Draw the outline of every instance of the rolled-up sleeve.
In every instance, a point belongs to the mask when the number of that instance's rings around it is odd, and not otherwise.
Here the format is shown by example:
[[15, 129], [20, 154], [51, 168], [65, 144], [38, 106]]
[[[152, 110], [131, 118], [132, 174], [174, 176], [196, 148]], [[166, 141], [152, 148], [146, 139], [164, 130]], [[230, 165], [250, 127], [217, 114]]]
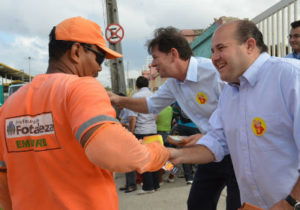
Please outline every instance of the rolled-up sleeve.
[[173, 93], [170, 88], [171, 88], [171, 83], [172, 83], [174, 79], [170, 78], [163, 84], [155, 94], [150, 97], [147, 98], [147, 104], [149, 113], [157, 114], [161, 112], [164, 108], [170, 105], [176, 101], [175, 97], [174, 97]]
[[221, 109], [217, 108], [210, 118], [209, 122], [210, 126], [210, 128], [207, 134], [200, 139], [198, 140], [197, 144], [206, 146], [213, 153], [214, 153], [216, 160], [216, 162], [220, 162], [224, 157], [225, 155], [229, 154], [229, 152], [226, 140], [223, 129], [223, 126], [220, 114], [220, 110]]

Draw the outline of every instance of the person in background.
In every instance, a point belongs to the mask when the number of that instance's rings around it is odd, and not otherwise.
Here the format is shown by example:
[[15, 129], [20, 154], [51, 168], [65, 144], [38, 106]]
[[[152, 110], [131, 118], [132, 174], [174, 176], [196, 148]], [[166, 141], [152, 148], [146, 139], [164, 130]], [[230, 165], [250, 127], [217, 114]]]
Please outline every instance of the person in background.
[[169, 148], [171, 153], [170, 160], [175, 163], [205, 163], [222, 160], [226, 154], [230, 153], [240, 190], [242, 202], [247, 202], [267, 210], [285, 210], [300, 209], [300, 189], [299, 168], [300, 162], [299, 158], [300, 148], [300, 61], [295, 59], [287, 59], [270, 56], [267, 52], [267, 47], [264, 43], [262, 34], [253, 22], [246, 20], [238, 20], [221, 25], [215, 32], [212, 38], [212, 60], [220, 74], [221, 79], [228, 82], [220, 97], [218, 107], [209, 120], [211, 127], [207, 134], [200, 139], [193, 147], [179, 149]]
[[[125, 108], [121, 108], [119, 111], [119, 114], [118, 119], [122, 125], [123, 126], [128, 129], [129, 127], [129, 119], [128, 114], [129, 110]], [[126, 95], [122, 93], [118, 93], [119, 94], [117, 95], [124, 96]]]
[[[157, 134], [156, 119], [156, 115], [152, 114], [146, 114], [135, 112], [130, 110], [128, 114], [129, 118], [129, 130], [135, 135], [137, 139], [142, 139], [146, 136], [154, 135]], [[140, 195], [148, 193], [152, 193], [159, 188], [159, 175], [158, 170], [154, 172], [146, 172], [142, 174], [141, 173], [143, 182], [142, 189], [137, 193]], [[142, 76], [139, 76], [136, 81], [136, 87], [138, 92], [133, 95], [132, 98], [150, 97], [152, 93], [148, 87], [149, 83], [148, 79]], [[130, 184], [135, 186], [133, 189], [136, 189], [136, 172], [135, 171], [130, 173], [131, 179]], [[129, 187], [127, 191], [130, 191]]]
[[32, 209], [52, 210], [57, 209], [95, 209], [118, 210], [118, 198], [112, 172], [126, 172], [136, 170], [140, 172], [151, 171], [156, 171], [164, 165], [169, 156], [169, 152], [157, 142], [145, 145], [140, 144], [133, 134], [123, 127], [117, 119], [115, 110], [112, 106], [106, 90], [96, 78], [102, 69], [102, 64], [105, 58], [112, 59], [123, 56], [107, 47], [99, 25], [92, 21], [81, 17], [73, 17], [63, 21], [53, 28], [50, 33], [49, 50], [49, 64], [46, 74], [37, 75], [31, 82], [22, 87], [7, 99], [0, 112], [0, 208], [17, 210]]
[[[176, 119], [177, 123], [174, 127], [172, 131], [172, 135], [177, 135], [186, 137], [189, 136], [196, 135], [194, 134], [199, 134], [200, 132], [195, 123], [193, 123], [183, 111], [177, 102], [176, 102], [172, 105], [174, 116], [177, 120]], [[183, 164], [184, 178], [185, 176], [186, 184], [188, 184], [189, 185], [193, 183], [193, 176], [194, 178], [193, 171], [193, 164]]]
[[172, 128], [172, 124], [173, 114], [172, 107], [170, 106], [168, 106], [162, 110], [158, 115], [156, 122], [157, 128], [157, 134], [158, 134], [162, 135], [165, 146], [166, 146], [166, 139], [168, 135], [169, 135]]
[[[163, 140], [165, 146], [168, 146], [168, 144], [166, 141], [167, 136], [169, 135], [172, 128], [173, 111], [171, 106], [168, 106], [165, 108], [158, 114], [156, 122], [157, 128], [157, 134], [159, 134], [162, 136]], [[162, 168], [159, 172], [159, 182], [162, 183], [163, 183], [163, 177], [164, 171]]]
[[289, 43], [291, 46], [293, 52], [285, 56], [287, 58], [291, 58], [300, 59], [300, 20], [298, 20], [291, 23], [290, 35], [289, 33], [288, 37]]

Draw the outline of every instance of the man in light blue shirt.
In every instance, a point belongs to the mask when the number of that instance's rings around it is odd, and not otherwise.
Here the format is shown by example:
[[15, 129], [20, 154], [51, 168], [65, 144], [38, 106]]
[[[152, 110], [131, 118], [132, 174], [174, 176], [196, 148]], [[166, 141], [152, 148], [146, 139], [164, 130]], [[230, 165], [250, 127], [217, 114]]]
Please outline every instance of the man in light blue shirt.
[[289, 42], [291, 46], [293, 52], [287, 55], [286, 58], [289, 58], [300, 59], [300, 20], [299, 20], [291, 23], [291, 27], [290, 34], [288, 36]]
[[[147, 113], [158, 113], [166, 107], [177, 101], [181, 108], [186, 114], [197, 126], [202, 133], [208, 132], [208, 120], [213, 112], [217, 107], [219, 96], [225, 83], [221, 80], [217, 71], [209, 58], [196, 58], [192, 56], [192, 51], [185, 37], [176, 29], [172, 27], [167, 28], [160, 28], [155, 31], [155, 37], [148, 44], [148, 51], [153, 56], [152, 66], [156, 68], [162, 78], [168, 78], [165, 82], [153, 96], [147, 98], [135, 98], [121, 97], [111, 94], [111, 101], [115, 104], [138, 112]], [[227, 210], [235, 210], [240, 207], [240, 200], [239, 191], [233, 169], [231, 160], [229, 154], [221, 162], [199, 165], [195, 175], [187, 203], [189, 210], [198, 210], [199, 208], [207, 210], [215, 210], [222, 190], [227, 185]]]
[[244, 20], [227, 23], [219, 27], [215, 33], [212, 40], [213, 62], [220, 73], [221, 79], [228, 82], [220, 97], [218, 107], [209, 120], [211, 126], [208, 133], [198, 141], [196, 146], [180, 150], [170, 149], [171, 159], [174, 163], [203, 163], [222, 160], [225, 154], [230, 153], [240, 190], [242, 202], [247, 202], [265, 209], [292, 209], [296, 205], [299, 210], [300, 190], [299, 176], [300, 124], [300, 61], [292, 59], [286, 59], [271, 57], [266, 53], [267, 48], [263, 42], [263, 36], [254, 23]]

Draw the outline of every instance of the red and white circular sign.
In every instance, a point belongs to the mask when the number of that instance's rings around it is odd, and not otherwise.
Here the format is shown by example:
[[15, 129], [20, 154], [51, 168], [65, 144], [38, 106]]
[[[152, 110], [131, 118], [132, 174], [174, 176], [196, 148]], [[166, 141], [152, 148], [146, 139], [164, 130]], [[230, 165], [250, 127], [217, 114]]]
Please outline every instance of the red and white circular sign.
[[123, 40], [124, 34], [124, 30], [122, 26], [118, 24], [112, 23], [114, 24], [111, 24], [106, 27], [105, 34], [106, 38], [108, 41], [109, 42], [113, 44], [121, 42], [122, 38]]

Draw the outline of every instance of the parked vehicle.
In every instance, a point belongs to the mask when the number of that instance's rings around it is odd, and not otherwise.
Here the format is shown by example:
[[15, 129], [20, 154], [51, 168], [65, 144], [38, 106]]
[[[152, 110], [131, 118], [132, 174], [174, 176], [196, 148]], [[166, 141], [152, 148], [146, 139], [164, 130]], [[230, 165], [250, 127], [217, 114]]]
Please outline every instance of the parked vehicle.
[[14, 92], [15, 92], [21, 87], [25, 85], [25, 83], [20, 83], [22, 84], [13, 84], [8, 87], [8, 96], [12, 95]]

